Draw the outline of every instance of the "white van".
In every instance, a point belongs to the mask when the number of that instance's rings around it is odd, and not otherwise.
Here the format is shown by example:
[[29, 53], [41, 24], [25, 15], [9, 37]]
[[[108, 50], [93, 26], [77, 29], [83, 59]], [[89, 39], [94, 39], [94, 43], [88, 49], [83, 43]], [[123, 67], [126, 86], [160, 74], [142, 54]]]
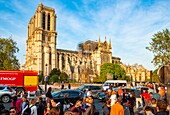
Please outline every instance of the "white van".
[[115, 88], [120, 86], [124, 86], [122, 87], [127, 86], [127, 81], [125, 80], [108, 80], [104, 82], [106, 83], [103, 84], [103, 89], [104, 91], [109, 88], [109, 84], [110, 85]]

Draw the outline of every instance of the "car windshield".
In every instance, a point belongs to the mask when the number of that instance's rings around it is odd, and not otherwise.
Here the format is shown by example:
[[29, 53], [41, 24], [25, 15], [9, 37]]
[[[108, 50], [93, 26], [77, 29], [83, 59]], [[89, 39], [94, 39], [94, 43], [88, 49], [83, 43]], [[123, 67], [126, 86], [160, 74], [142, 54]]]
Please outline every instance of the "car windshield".
[[85, 86], [79, 86], [81, 87], [77, 88], [77, 90], [81, 90], [84, 89]]

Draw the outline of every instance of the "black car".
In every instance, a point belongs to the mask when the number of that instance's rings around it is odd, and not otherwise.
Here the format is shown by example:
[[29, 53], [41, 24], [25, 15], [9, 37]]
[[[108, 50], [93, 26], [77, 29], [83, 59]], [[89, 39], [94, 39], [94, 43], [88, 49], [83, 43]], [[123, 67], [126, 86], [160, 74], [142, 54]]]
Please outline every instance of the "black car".
[[77, 100], [82, 100], [83, 99], [82, 92], [77, 90], [63, 90], [61, 91], [52, 93], [52, 96], [55, 102], [60, 102], [62, 105], [64, 102], [64, 95], [67, 94], [68, 94], [68, 99], [71, 103], [75, 104]]

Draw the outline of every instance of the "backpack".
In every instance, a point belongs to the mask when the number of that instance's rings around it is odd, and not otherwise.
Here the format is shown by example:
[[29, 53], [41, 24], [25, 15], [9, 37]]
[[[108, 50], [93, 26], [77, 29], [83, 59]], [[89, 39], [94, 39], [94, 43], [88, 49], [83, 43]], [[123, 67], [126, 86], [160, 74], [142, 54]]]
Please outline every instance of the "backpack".
[[31, 108], [29, 107], [27, 107], [24, 111], [22, 115], [30, 115], [31, 113]]
[[31, 115], [31, 108], [34, 106], [29, 107], [29, 106], [24, 110], [23, 115]]

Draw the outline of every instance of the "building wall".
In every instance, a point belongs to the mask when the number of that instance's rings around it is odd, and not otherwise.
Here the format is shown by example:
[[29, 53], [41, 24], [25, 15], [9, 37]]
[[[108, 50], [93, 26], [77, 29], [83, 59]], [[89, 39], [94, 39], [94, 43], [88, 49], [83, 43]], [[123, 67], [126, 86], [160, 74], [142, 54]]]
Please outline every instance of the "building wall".
[[151, 72], [145, 68], [141, 65], [133, 64], [135, 65], [129, 65], [121, 64], [123, 68], [124, 68], [126, 72], [126, 76], [130, 78], [130, 81], [143, 82], [150, 80]]
[[36, 70], [40, 73], [47, 74], [51, 71], [52, 68], [56, 68], [56, 38], [57, 34], [55, 26], [56, 24], [56, 17], [54, 9], [42, 5], [42, 3], [39, 4], [34, 16], [30, 19], [30, 21], [28, 25], [28, 34], [26, 56], [26, 61], [24, 67], [25, 69], [32, 70]]
[[29, 24], [28, 25], [28, 34], [27, 45], [26, 56], [25, 69], [32, 70], [36, 70], [40, 73], [39, 74], [43, 73], [45, 75], [49, 75], [50, 71], [54, 68], [57, 68], [65, 72], [69, 75], [70, 79], [75, 79], [76, 81], [83, 82], [91, 82], [91, 81], [96, 75], [100, 75], [100, 66], [105, 63], [120, 63], [120, 58], [112, 57], [112, 54], [111, 39], [108, 43], [106, 40], [106, 36], [104, 42], [100, 42], [100, 37], [98, 38], [98, 42], [96, 42], [89, 40], [79, 45], [82, 47], [77, 51], [66, 50], [62, 49], [56, 49], [56, 45], [57, 45], [56, 41], [57, 37], [56, 26], [56, 17], [55, 10], [52, 8], [47, 7], [40, 3], [34, 15], [30, 20]]

